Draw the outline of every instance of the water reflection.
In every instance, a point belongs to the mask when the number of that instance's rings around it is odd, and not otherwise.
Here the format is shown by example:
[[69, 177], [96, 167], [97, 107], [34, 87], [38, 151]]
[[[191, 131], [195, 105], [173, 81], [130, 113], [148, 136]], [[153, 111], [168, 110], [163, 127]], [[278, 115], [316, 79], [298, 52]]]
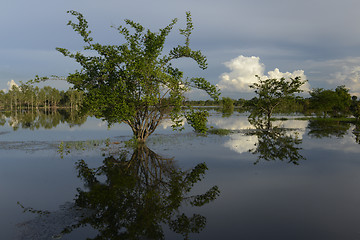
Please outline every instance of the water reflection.
[[321, 120], [323, 119], [317, 120], [317, 119], [309, 120], [309, 122], [307, 127], [309, 130], [308, 135], [317, 138], [332, 137], [336, 137], [341, 138], [345, 136], [347, 134], [351, 124], [349, 123], [337, 121], [333, 121]]
[[260, 121], [253, 121], [249, 122], [247, 117], [242, 115], [238, 116], [233, 116], [230, 118], [225, 118], [213, 117], [210, 122], [218, 127], [239, 131], [239, 133], [235, 133], [229, 136], [230, 140], [224, 143], [225, 146], [241, 154], [241, 153], [250, 152], [258, 156], [255, 164], [259, 163], [262, 160], [268, 161], [273, 160], [279, 160], [283, 161], [287, 160], [289, 163], [298, 164], [302, 160], [306, 159], [300, 154], [303, 135], [305, 134], [305, 129], [308, 121], [291, 120], [283, 121], [274, 121], [271, 126], [273, 128], [268, 128], [269, 126], [266, 122]]
[[25, 129], [36, 130], [42, 128], [47, 129], [51, 129], [56, 127], [62, 123], [67, 123], [71, 127], [75, 126], [79, 126], [85, 123], [87, 119], [87, 115], [81, 113], [77, 111], [69, 111], [61, 109], [52, 109], [49, 111], [43, 111], [39, 110], [35, 111], [26, 111], [18, 112], [20, 111], [6, 112], [0, 112], [0, 125], [3, 126], [7, 123], [15, 131], [20, 128]]
[[172, 158], [165, 158], [155, 153], [146, 146], [142, 145], [135, 149], [131, 156], [126, 152], [122, 152], [116, 156], [106, 156], [101, 167], [92, 168], [83, 160], [78, 161], [76, 165], [78, 176], [84, 181], [85, 189], [77, 189], [78, 193], [75, 198], [75, 206], [82, 209], [86, 209], [87, 213], [74, 218], [75, 223], [65, 227], [61, 234], [68, 234], [81, 227], [90, 226], [97, 231], [97, 235], [93, 239], [164, 239], [163, 224], [167, 225], [173, 232], [180, 234], [187, 240], [191, 233], [199, 233], [206, 226], [206, 218], [198, 214], [187, 215], [181, 212], [181, 208], [185, 202], [194, 207], [200, 207], [216, 199], [219, 194], [218, 186], [211, 187], [207, 192], [197, 195], [191, 195], [190, 193], [195, 183], [199, 182], [204, 177], [207, 167], [205, 163], [199, 164], [189, 171], [184, 171], [177, 167]]
[[354, 134], [356, 143], [360, 144], [360, 124], [356, 124], [355, 127], [352, 132]]
[[254, 164], [258, 163], [262, 160], [268, 161], [275, 160], [287, 161], [288, 163], [292, 163], [299, 166], [299, 160], [306, 160], [300, 153], [302, 141], [298, 136], [297, 131], [293, 134], [289, 134], [288, 130], [280, 128], [276, 128], [272, 129], [258, 129], [248, 134], [252, 135], [256, 135], [258, 139], [258, 143], [255, 143], [255, 147], [248, 151], [259, 156]]

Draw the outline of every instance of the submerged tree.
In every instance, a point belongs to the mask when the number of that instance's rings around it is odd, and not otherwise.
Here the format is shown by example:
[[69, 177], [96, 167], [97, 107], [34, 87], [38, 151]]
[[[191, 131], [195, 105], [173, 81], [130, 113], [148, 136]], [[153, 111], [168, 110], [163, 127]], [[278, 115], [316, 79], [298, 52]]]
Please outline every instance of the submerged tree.
[[221, 101], [222, 107], [222, 112], [224, 117], [232, 116], [230, 115], [233, 113], [234, 109], [234, 100], [228, 97], [223, 97]]
[[249, 86], [255, 90], [256, 97], [252, 99], [251, 113], [249, 117], [250, 121], [254, 122], [254, 121], [258, 122], [261, 120], [265, 126], [269, 129], [271, 128], [271, 118], [273, 114], [281, 105], [284, 101], [295, 97], [295, 93], [299, 93], [302, 92], [301, 87], [307, 81], [302, 81], [300, 77], [290, 78], [290, 80], [286, 80], [285, 78], [277, 79], [268, 79], [262, 80], [259, 76], [255, 76], [258, 78], [259, 82], [253, 84]]
[[185, 98], [184, 94], [192, 88], [204, 90], [212, 97], [217, 99], [219, 95], [218, 90], [203, 78], [185, 78], [182, 71], [172, 65], [175, 59], [186, 58], [193, 59], [202, 70], [207, 68], [206, 57], [199, 51], [193, 51], [189, 46], [193, 25], [190, 13], [187, 11], [187, 24], [185, 29], [180, 29], [180, 34], [185, 37], [185, 44], [173, 48], [167, 54], [163, 53], [166, 39], [176, 23], [177, 19], [172, 20], [170, 24], [157, 32], [148, 31], [141, 25], [130, 20], [124, 20], [129, 28], [122, 26], [116, 28], [126, 41], [120, 45], [104, 45], [94, 42], [88, 29], [88, 23], [84, 18], [82, 14], [75, 11], [68, 11], [77, 18], [77, 23], [69, 21], [69, 25], [81, 36], [86, 44], [83, 49], [91, 54], [80, 52], [72, 53], [68, 50], [63, 48], [57, 48], [63, 55], [72, 58], [81, 65], [82, 69], [68, 76], [67, 81], [74, 85], [74, 89], [85, 91], [84, 108], [88, 109], [97, 117], [107, 121], [109, 125], [113, 123], [125, 123], [129, 125], [138, 141], [146, 141], [149, 135], [154, 132], [162, 119], [169, 115], [174, 123], [174, 128], [178, 127], [184, 114], [181, 107]]

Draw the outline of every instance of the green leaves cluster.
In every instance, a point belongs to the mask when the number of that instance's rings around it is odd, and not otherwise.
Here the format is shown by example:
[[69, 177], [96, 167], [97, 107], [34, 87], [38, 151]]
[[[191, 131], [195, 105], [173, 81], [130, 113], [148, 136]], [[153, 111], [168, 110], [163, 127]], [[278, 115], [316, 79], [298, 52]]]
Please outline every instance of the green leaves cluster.
[[209, 115], [208, 111], [204, 110], [198, 110], [196, 111], [192, 109], [186, 114], [186, 118], [189, 124], [194, 128], [195, 132], [205, 134], [207, 133], [208, 129], [207, 125], [206, 125], [208, 120], [207, 118]]

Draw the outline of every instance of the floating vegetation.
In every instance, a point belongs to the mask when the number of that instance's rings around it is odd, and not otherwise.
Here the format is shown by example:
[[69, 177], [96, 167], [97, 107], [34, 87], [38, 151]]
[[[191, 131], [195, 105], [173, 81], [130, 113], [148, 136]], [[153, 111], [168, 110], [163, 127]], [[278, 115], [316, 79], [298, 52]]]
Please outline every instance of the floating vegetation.
[[110, 139], [107, 139], [103, 140], [96, 140], [76, 141], [66, 141], [68, 142], [61, 141], [59, 145], [58, 144], [58, 149], [57, 151], [60, 155], [61, 158], [63, 158], [64, 154], [66, 155], [70, 153], [72, 150], [79, 151], [92, 150], [99, 147], [103, 146], [107, 148], [110, 146]]
[[210, 134], [220, 135], [223, 136], [228, 135], [232, 133], [233, 133], [233, 131], [228, 129], [212, 128], [207, 132]]

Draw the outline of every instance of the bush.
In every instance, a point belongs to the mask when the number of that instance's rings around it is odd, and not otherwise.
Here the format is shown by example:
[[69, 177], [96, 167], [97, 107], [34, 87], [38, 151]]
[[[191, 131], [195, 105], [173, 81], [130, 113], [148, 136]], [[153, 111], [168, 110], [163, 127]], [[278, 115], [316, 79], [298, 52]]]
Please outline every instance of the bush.
[[199, 110], [197, 111], [191, 110], [186, 114], [186, 118], [189, 124], [194, 128], [195, 132], [200, 133], [206, 134], [208, 130], [207, 126], [206, 126], [208, 119], [206, 118], [210, 115], [209, 114], [206, 110]]

